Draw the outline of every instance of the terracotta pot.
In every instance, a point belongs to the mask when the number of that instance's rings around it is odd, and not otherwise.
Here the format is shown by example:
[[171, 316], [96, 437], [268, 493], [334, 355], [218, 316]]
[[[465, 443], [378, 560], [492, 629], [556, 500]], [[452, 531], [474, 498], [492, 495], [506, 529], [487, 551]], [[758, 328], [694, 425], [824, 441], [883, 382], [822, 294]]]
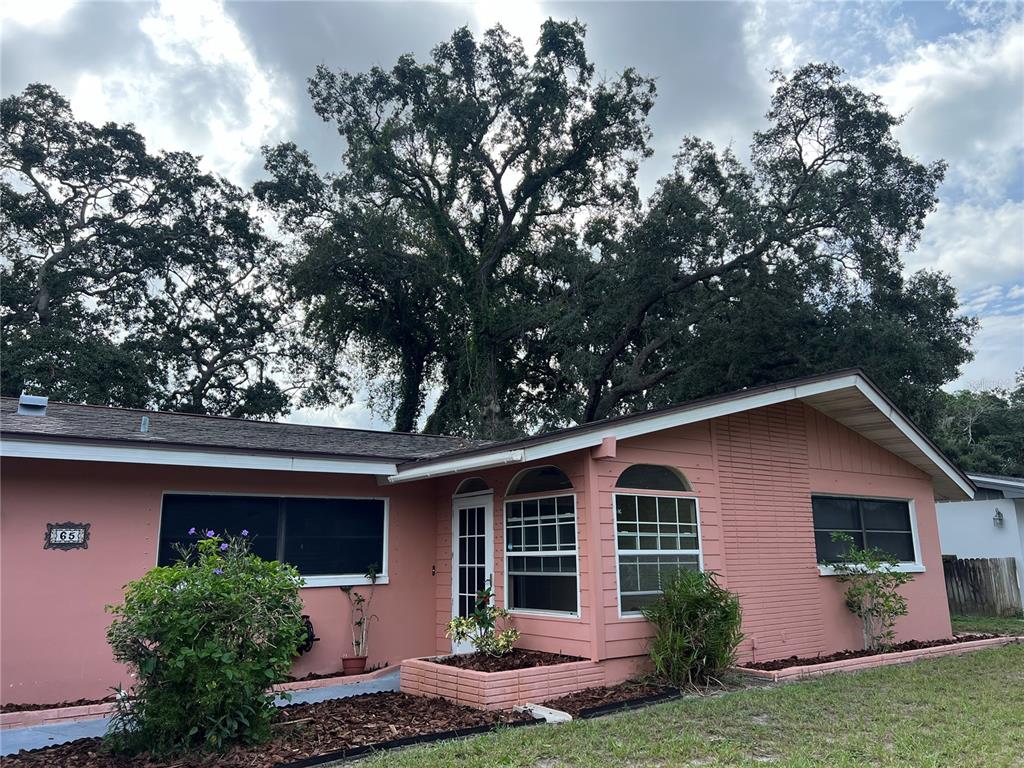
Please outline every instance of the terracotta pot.
[[342, 660], [342, 672], [346, 676], [362, 674], [365, 670], [367, 656], [357, 656], [355, 657], [344, 657]]

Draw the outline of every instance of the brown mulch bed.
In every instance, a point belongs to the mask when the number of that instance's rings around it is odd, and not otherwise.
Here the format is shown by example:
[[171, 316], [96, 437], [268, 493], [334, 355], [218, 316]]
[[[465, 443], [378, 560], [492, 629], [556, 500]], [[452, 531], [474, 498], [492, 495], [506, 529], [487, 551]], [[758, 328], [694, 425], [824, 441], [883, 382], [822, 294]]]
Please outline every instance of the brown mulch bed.
[[614, 704], [623, 704], [648, 697], [676, 693], [677, 689], [655, 683], [642, 681], [628, 681], [617, 685], [592, 688], [543, 702], [543, 706], [564, 712], [576, 717], [585, 711]]
[[813, 665], [903, 651], [917, 650], [980, 640], [990, 639], [997, 636], [989, 634], [963, 634], [951, 639], [944, 639], [929, 641], [908, 641], [890, 646], [882, 650], [848, 650], [815, 657], [799, 657], [795, 656], [762, 662], [752, 662], [740, 665], [741, 668], [769, 671], [777, 671], [796, 666]]
[[294, 705], [280, 709], [273, 727], [275, 736], [270, 742], [248, 747], [235, 747], [223, 753], [206, 753], [156, 760], [144, 754], [128, 757], [111, 755], [103, 751], [101, 739], [96, 738], [82, 739], [62, 745], [5, 756], [2, 761], [4, 768], [181, 768], [265, 768], [339, 750], [459, 729], [533, 720], [528, 714], [512, 712], [487, 712], [456, 705], [441, 699], [431, 699], [394, 692], [384, 692], [309, 704]]
[[564, 663], [582, 661], [579, 657], [522, 649], [514, 649], [511, 653], [497, 657], [477, 652], [432, 659], [436, 663], [474, 671], [489, 672], [500, 672], [524, 669], [541, 666], [548, 666]]
[[111, 695], [101, 699], [79, 699], [72, 701], [68, 701], [46, 704], [25, 704], [11, 703], [0, 705], [0, 713], [4, 713], [26, 711], [34, 711], [58, 708], [93, 705], [113, 702], [115, 697]]

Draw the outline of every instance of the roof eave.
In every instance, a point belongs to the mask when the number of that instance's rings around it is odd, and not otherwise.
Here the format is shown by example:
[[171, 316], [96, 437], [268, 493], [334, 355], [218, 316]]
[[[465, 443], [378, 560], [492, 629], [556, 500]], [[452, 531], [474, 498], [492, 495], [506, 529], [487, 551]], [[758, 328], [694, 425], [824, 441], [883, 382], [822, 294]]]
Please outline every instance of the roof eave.
[[0, 456], [7, 458], [22, 458], [202, 467], [342, 474], [361, 474], [379, 476], [391, 476], [398, 470], [395, 459], [387, 459], [320, 454], [308, 454], [220, 448], [203, 449], [194, 446], [125, 444], [112, 441], [96, 441], [56, 439], [36, 436], [12, 435], [8, 433], [0, 443]]

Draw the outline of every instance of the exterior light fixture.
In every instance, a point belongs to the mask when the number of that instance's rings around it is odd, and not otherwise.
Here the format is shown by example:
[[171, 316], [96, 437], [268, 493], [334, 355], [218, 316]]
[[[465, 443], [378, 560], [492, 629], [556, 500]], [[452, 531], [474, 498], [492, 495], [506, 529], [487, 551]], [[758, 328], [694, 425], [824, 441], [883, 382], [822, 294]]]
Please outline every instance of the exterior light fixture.
[[1004, 517], [1002, 512], [997, 508], [993, 517], [993, 522], [995, 527], [1002, 527], [1004, 524]]

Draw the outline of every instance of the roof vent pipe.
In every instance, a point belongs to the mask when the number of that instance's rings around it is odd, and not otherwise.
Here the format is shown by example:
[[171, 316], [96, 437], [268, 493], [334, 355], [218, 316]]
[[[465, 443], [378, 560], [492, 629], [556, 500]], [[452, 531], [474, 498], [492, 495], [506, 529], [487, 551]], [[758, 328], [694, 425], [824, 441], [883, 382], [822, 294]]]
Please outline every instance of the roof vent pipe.
[[37, 416], [45, 416], [48, 402], [48, 397], [44, 396], [34, 396], [23, 392], [20, 396], [17, 412], [18, 415]]
[[139, 429], [140, 433], [148, 433], [149, 429], [150, 420], [148, 416], [142, 416], [141, 421], [140, 427]]

